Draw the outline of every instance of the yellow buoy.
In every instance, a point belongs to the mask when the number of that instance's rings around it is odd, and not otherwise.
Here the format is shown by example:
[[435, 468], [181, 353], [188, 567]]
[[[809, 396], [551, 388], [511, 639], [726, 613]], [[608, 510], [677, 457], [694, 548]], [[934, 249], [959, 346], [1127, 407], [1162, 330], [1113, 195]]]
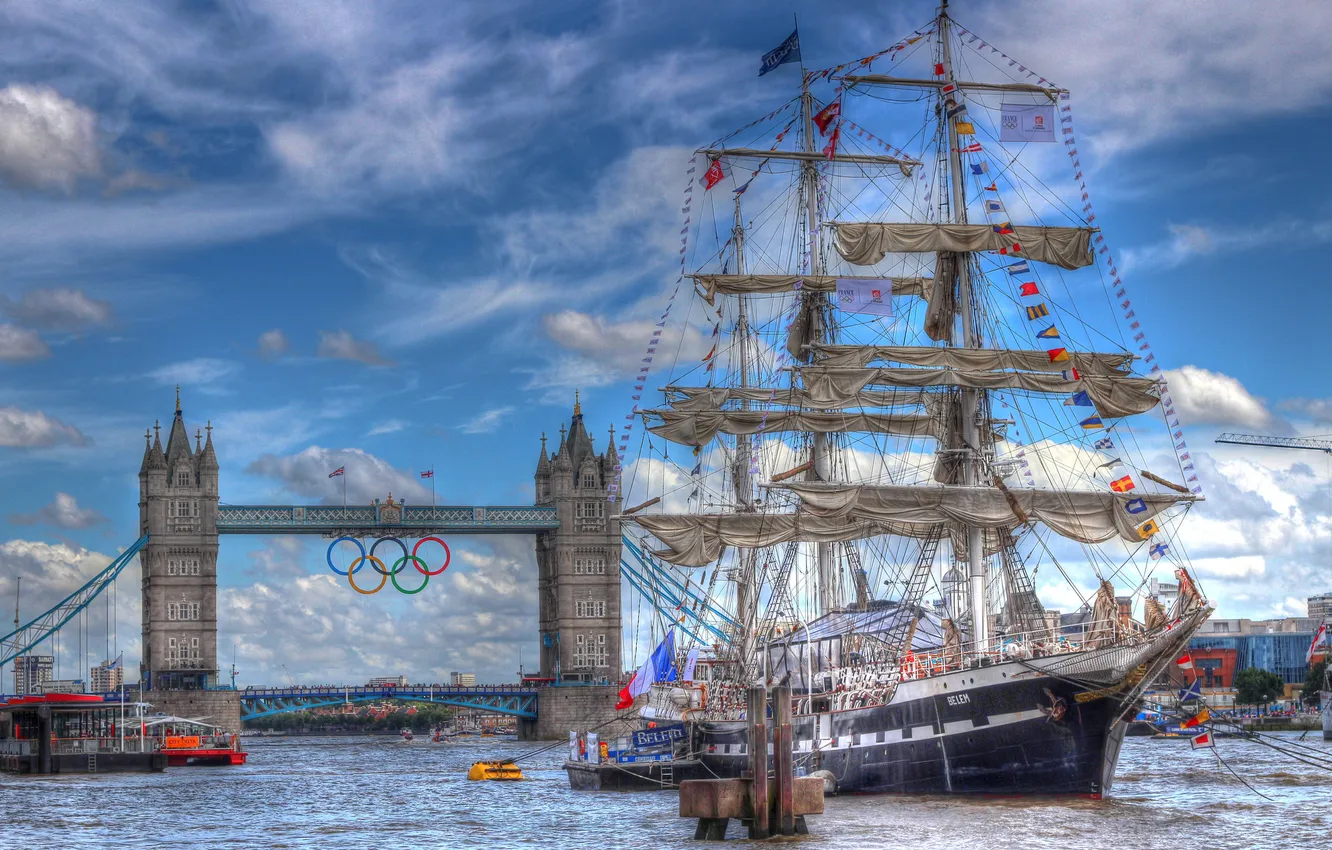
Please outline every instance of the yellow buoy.
[[524, 778], [521, 769], [511, 761], [482, 761], [473, 764], [468, 773], [468, 780], [484, 780], [507, 781], [520, 780]]

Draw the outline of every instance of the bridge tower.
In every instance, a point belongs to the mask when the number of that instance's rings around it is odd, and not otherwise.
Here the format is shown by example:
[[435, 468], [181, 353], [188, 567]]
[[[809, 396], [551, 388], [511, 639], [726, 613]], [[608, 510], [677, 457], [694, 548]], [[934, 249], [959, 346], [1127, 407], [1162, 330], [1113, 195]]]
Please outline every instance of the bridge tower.
[[155, 423], [152, 434], [145, 433], [146, 446], [140, 471], [140, 533], [151, 535], [140, 555], [142, 578], [142, 657], [139, 680], [145, 698], [167, 713], [212, 716], [211, 722], [239, 729], [239, 703], [234, 691], [210, 696], [218, 686], [217, 639], [217, 516], [219, 467], [208, 423], [206, 444], [197, 428], [193, 448], [185, 426], [177, 386], [176, 405], [165, 450], [160, 439], [160, 425]]
[[544, 434], [535, 476], [537, 506], [556, 506], [560, 529], [538, 535], [535, 543], [539, 574], [540, 675], [562, 683], [618, 681], [621, 677], [620, 536], [619, 501], [609, 499], [619, 460], [615, 452], [612, 426], [604, 454], [597, 455], [585, 427], [577, 394], [569, 427], [560, 426], [560, 442], [553, 456], [548, 455]]

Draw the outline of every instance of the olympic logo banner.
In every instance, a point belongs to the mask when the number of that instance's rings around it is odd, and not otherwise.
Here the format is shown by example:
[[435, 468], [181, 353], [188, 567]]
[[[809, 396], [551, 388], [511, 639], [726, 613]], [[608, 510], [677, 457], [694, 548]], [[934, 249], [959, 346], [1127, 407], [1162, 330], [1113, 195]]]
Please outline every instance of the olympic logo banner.
[[[391, 537], [379, 538], [371, 545], [368, 552], [362, 542], [356, 538], [343, 536], [333, 540], [330, 544], [326, 554], [327, 565], [335, 574], [346, 577], [352, 589], [363, 595], [373, 595], [383, 589], [390, 581], [399, 592], [408, 595], [420, 593], [428, 584], [430, 578], [442, 574], [448, 567], [451, 561], [451, 552], [447, 544], [438, 537], [427, 537], [417, 540], [409, 555], [406, 544], [400, 539]], [[332, 556], [335, 549], [341, 542], [351, 542], [360, 553], [345, 571], [334, 564]], [[429, 542], [437, 543], [445, 550], [443, 563], [437, 570], [430, 570], [425, 560], [418, 554], [422, 546]], [[420, 585], [412, 590], [399, 583], [398, 575], [405, 570], [409, 561], [423, 577]], [[380, 577], [378, 584], [371, 588], [361, 587], [354, 577], [368, 563]], [[379, 547], [386, 544], [398, 546], [403, 554], [389, 568], [376, 553]]]

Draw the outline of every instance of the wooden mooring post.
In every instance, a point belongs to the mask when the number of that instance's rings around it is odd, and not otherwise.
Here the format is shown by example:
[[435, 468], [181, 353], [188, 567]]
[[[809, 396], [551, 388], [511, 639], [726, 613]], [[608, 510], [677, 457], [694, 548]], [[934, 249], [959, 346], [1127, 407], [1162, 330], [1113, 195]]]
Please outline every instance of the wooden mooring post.
[[[687, 780], [680, 783], [680, 816], [699, 819], [694, 838], [700, 840], [724, 840], [730, 820], [736, 819], [746, 823], [750, 839], [806, 833], [805, 814], [823, 814], [823, 779], [794, 776], [791, 691], [788, 687], [776, 687], [771, 693], [771, 723], [769, 719], [768, 693], [763, 687], [750, 688], [747, 705], [748, 765], [747, 775], [737, 779]], [[769, 729], [772, 733], [772, 753], [769, 759]]]

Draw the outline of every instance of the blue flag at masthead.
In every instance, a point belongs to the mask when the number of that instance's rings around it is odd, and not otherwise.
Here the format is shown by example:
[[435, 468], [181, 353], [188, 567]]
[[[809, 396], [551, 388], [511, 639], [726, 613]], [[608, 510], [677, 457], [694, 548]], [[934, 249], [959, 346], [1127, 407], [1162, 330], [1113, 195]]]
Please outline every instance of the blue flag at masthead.
[[790, 36], [777, 47], [763, 55], [759, 72], [759, 77], [788, 62], [797, 62], [801, 60], [801, 55], [798, 34], [798, 30], [794, 30]]

